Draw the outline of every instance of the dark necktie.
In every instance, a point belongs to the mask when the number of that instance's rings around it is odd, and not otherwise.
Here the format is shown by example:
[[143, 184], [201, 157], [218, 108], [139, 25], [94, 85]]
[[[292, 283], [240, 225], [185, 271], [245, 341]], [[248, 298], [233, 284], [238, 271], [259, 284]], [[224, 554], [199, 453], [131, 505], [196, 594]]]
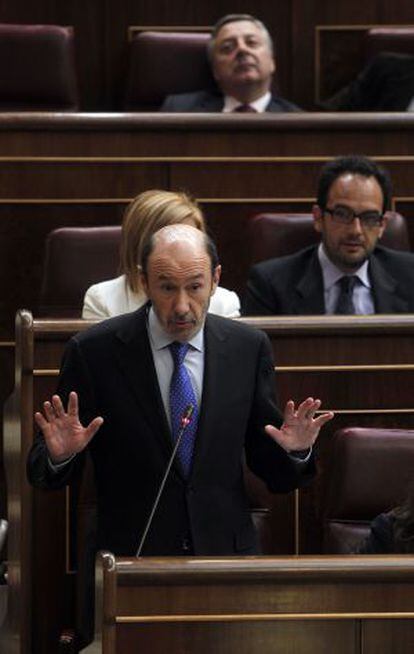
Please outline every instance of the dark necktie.
[[248, 104], [241, 104], [234, 109], [233, 112], [238, 113], [257, 113], [256, 109], [250, 105]]
[[184, 433], [178, 451], [178, 456], [182, 466], [185, 476], [188, 477], [191, 467], [196, 432], [198, 420], [198, 407], [196, 395], [193, 388], [188, 371], [184, 364], [184, 359], [189, 347], [188, 343], [172, 342], [169, 347], [174, 363], [174, 369], [170, 386], [170, 410], [171, 428], [173, 440], [175, 442], [180, 432], [182, 425], [182, 419], [189, 405], [193, 405], [193, 412], [191, 420]]
[[340, 292], [335, 310], [335, 314], [350, 315], [355, 314], [355, 308], [353, 300], [353, 291], [357, 282], [357, 277], [353, 275], [347, 275], [340, 278], [338, 282], [340, 288]]

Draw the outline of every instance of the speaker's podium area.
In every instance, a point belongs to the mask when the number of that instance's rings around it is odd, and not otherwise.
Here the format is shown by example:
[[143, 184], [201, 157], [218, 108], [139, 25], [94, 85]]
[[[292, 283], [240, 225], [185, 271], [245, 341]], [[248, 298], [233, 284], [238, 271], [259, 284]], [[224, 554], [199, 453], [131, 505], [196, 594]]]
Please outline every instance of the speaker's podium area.
[[108, 553], [102, 553], [98, 561], [96, 611], [97, 632], [95, 642], [84, 651], [88, 654], [103, 654], [147, 652], [154, 654], [212, 654], [276, 654], [299, 654], [330, 652], [341, 654], [382, 652], [404, 654], [412, 650], [414, 644], [413, 629], [414, 556], [392, 557], [253, 557], [213, 559], [183, 559], [179, 558], [151, 559], [117, 559]]

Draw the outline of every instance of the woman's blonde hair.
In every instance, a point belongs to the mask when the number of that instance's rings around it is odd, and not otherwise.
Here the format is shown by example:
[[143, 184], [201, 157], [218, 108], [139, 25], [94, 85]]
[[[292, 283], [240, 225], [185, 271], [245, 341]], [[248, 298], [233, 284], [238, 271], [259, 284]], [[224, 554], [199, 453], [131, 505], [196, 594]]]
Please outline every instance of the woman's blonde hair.
[[121, 272], [126, 275], [128, 285], [133, 292], [139, 292], [141, 288], [139, 269], [141, 259], [142, 245], [150, 236], [160, 229], [171, 224], [186, 223], [192, 223], [198, 229], [205, 232], [205, 223], [201, 210], [196, 202], [190, 196], [183, 192], [175, 192], [155, 189], [146, 191], [140, 194], [130, 203], [125, 212], [122, 225], [121, 256]]

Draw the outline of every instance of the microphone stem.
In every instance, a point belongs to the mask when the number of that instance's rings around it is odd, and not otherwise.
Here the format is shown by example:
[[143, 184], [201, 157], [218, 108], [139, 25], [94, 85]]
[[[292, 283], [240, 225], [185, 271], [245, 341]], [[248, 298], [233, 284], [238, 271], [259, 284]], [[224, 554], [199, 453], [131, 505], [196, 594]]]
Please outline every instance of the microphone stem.
[[150, 515], [148, 519], [136, 553], [136, 557], [139, 558], [149, 530], [151, 526], [155, 512], [156, 512], [162, 493], [175, 457], [185, 431], [191, 419], [191, 415], [193, 411], [193, 406], [191, 405], [187, 410], [182, 422], [182, 426], [175, 443], [172, 454], [169, 461], [152, 508]]

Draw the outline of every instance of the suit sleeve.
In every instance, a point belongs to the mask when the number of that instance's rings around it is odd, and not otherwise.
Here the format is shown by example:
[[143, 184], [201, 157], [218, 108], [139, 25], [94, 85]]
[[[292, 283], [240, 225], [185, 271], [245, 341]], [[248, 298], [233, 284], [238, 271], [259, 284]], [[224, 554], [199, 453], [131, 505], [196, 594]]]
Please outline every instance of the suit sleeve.
[[278, 313], [270, 278], [265, 273], [261, 265], [253, 266], [250, 270], [247, 285], [246, 293], [243, 299], [242, 308], [242, 315], [273, 315]]
[[370, 532], [368, 536], [357, 548], [355, 553], [360, 554], [387, 554], [395, 552], [394, 537], [394, 518], [392, 513], [384, 513], [377, 516], [372, 522], [370, 526]]
[[285, 450], [281, 447], [265, 432], [264, 428], [267, 424], [271, 424], [279, 428], [282, 424], [283, 418], [275, 403], [275, 375], [271, 352], [270, 344], [266, 336], [263, 332], [257, 370], [254, 402], [250, 418], [246, 442], [246, 462], [250, 469], [264, 481], [271, 492], [288, 492], [309, 482], [315, 474], [315, 466], [313, 454], [306, 465], [298, 467]]
[[381, 109], [381, 99], [386, 78], [388, 73], [389, 65], [389, 61], [387, 53], [380, 53], [370, 61], [350, 84], [342, 88], [331, 98], [324, 103], [324, 108], [333, 111], [373, 111]]
[[173, 95], [167, 95], [159, 109], [159, 112], [172, 113], [176, 112], [178, 111], [176, 105], [175, 96]]
[[[79, 344], [75, 337], [69, 341], [63, 358], [57, 391], [60, 396], [65, 407], [67, 406], [68, 396], [71, 391], [76, 391], [79, 399], [79, 411], [82, 424], [88, 424], [98, 413], [95, 403], [93, 389], [87, 365], [81, 352]], [[57, 472], [53, 472], [48, 463], [48, 454], [43, 435], [40, 431], [36, 435], [28, 456], [27, 467], [27, 474], [30, 483], [37, 487], [53, 489], [62, 487], [68, 483], [83, 464], [84, 452], [77, 455]]]

